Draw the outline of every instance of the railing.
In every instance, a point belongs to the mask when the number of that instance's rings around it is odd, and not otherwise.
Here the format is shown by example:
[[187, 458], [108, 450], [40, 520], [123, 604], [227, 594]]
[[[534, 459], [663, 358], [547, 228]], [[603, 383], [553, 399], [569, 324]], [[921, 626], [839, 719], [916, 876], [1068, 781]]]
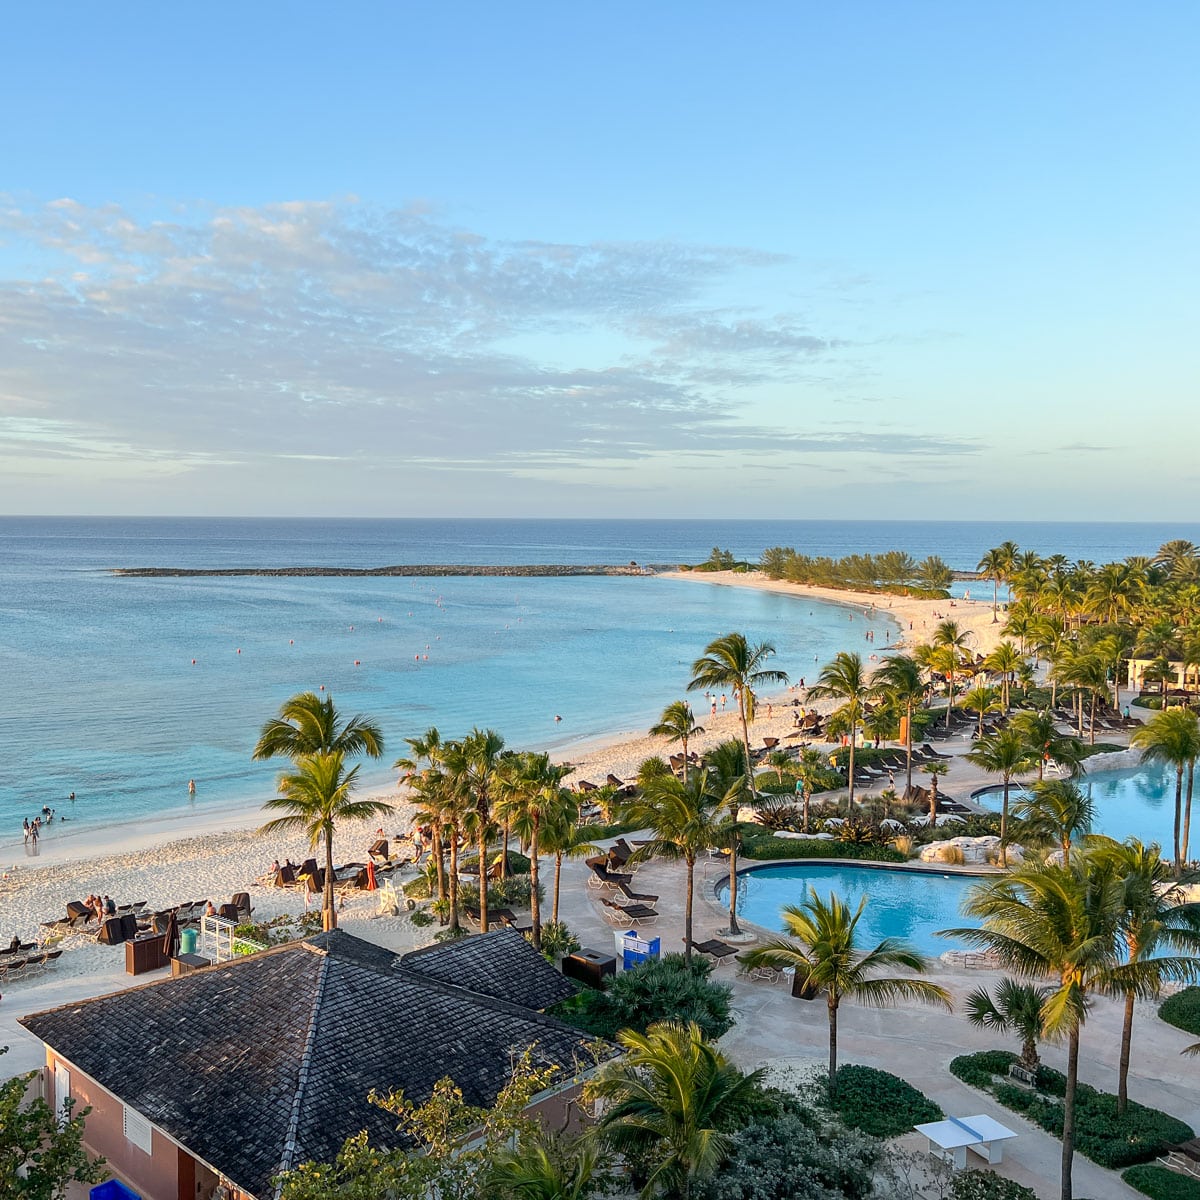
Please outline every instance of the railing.
[[235, 933], [237, 924], [222, 917], [205, 915], [201, 918], [200, 937], [200, 952], [214, 963], [226, 962], [235, 957], [251, 954], [267, 949], [266, 945]]

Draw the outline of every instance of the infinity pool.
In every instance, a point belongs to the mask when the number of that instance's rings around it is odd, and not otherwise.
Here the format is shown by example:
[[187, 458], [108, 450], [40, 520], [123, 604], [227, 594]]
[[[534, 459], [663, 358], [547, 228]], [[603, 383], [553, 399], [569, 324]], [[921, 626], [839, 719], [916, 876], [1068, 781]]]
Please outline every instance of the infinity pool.
[[[1091, 796], [1097, 814], [1093, 830], [1120, 840], [1133, 836], [1145, 843], [1157, 842], [1169, 856], [1173, 838], [1175, 774], [1160, 766], [1148, 764], [1135, 768], [1084, 775], [1078, 782], [1083, 791]], [[998, 812], [1002, 804], [1002, 788], [989, 788], [973, 794], [973, 799], [985, 807]], [[1010, 806], [1020, 791], [1015, 786], [1010, 792]]]
[[[977, 879], [931, 871], [908, 870], [857, 864], [817, 864], [804, 862], [749, 869], [740, 876], [739, 913], [745, 920], [774, 931], [784, 931], [780, 913], [785, 905], [803, 903], [810, 885], [824, 898], [834, 893], [854, 909], [864, 894], [870, 898], [859, 924], [860, 944], [868, 948], [886, 936], [903, 938], [927, 955], [936, 956], [950, 949], [966, 949], [962, 942], [934, 936], [936, 930], [979, 924], [960, 915], [960, 902]], [[728, 882], [719, 889], [719, 895], [727, 904]]]

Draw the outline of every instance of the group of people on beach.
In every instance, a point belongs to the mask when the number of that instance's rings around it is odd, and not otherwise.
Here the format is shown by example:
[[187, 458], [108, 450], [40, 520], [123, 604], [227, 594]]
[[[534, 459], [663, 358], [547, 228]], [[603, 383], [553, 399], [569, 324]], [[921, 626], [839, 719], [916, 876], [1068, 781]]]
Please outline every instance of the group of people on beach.
[[109, 917], [116, 915], [117, 907], [114, 900], [108, 895], [89, 895], [83, 903], [90, 913], [94, 915], [97, 921], [101, 924]]

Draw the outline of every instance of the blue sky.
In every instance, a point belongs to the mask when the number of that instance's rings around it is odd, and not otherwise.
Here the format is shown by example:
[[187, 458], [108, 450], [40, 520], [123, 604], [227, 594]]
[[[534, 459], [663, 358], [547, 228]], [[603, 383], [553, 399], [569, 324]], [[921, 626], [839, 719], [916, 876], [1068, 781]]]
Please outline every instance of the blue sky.
[[0, 78], [0, 511], [395, 515], [918, 516], [1144, 519], [1193, 509], [1200, 496], [1195, 450], [1198, 149], [1195, 5], [866, 5], [215, 4], [192, 9], [160, 4], [20, 6], [7, 12]]

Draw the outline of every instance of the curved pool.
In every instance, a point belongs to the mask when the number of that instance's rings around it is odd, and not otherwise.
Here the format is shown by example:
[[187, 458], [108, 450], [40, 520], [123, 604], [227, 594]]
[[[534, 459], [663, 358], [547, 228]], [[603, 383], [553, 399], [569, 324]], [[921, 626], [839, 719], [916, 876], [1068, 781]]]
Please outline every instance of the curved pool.
[[[1134, 836], [1144, 843], [1157, 842], [1169, 856], [1173, 839], [1175, 775], [1160, 765], [1147, 764], [1129, 769], [1098, 772], [1082, 776], [1078, 782], [1083, 791], [1091, 796], [1096, 814], [1093, 832], [1102, 833], [1119, 840]], [[972, 798], [985, 807], [998, 812], [1002, 804], [1002, 787], [993, 785], [972, 794]], [[1010, 806], [1021, 791], [1015, 783], [1010, 792]]]
[[[960, 915], [960, 902], [978, 878], [937, 872], [858, 864], [823, 864], [803, 862], [751, 868], [739, 876], [739, 912], [748, 922], [782, 933], [781, 909], [786, 905], [803, 903], [810, 885], [824, 898], [833, 892], [854, 909], [865, 894], [869, 899], [858, 927], [861, 945], [867, 949], [884, 937], [901, 937], [930, 957], [949, 950], [967, 948], [959, 941], [935, 936], [936, 930], [979, 924]], [[718, 896], [724, 900], [729, 892], [727, 881], [718, 888]]]

